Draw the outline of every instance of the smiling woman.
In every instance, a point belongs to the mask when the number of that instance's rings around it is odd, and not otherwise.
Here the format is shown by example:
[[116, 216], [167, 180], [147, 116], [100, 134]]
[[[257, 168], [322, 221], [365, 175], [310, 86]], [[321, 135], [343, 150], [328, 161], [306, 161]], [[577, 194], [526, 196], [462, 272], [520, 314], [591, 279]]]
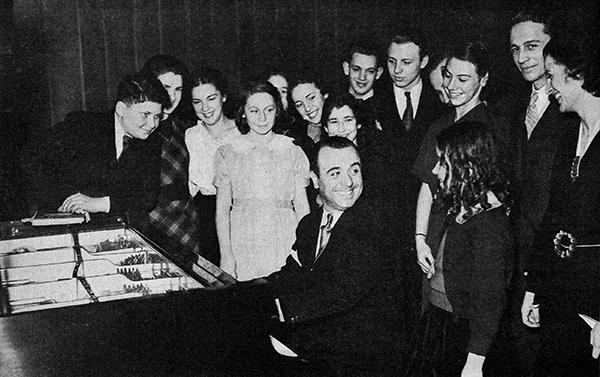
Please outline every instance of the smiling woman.
[[308, 161], [301, 148], [294, 144], [291, 138], [278, 134], [282, 128], [279, 124], [283, 110], [277, 89], [266, 80], [248, 84], [243, 93], [243, 104], [238, 111], [237, 122], [242, 135], [232, 139], [230, 143], [219, 148], [215, 160], [215, 185], [217, 189], [216, 222], [221, 255], [221, 268], [238, 279], [243, 281], [268, 275], [280, 269], [284, 264], [294, 241], [296, 225], [309, 211], [305, 188], [308, 183]]
[[591, 25], [585, 28], [583, 22], [570, 22], [567, 27], [551, 29], [552, 38], [544, 49], [546, 71], [552, 91], [559, 103], [561, 112], [574, 112], [580, 119], [580, 127], [569, 127], [565, 132], [556, 154], [552, 171], [552, 189], [547, 210], [533, 242], [527, 286], [521, 310], [523, 323], [530, 327], [540, 327], [542, 338], [542, 347], [537, 367], [544, 372], [554, 375], [596, 375], [598, 371], [598, 356], [600, 352], [600, 324], [596, 323], [590, 334], [590, 327], [579, 318], [579, 314], [589, 315], [598, 320], [598, 309], [600, 305], [600, 286], [598, 278], [600, 269], [600, 254], [597, 247], [578, 247], [568, 254], [554, 249], [554, 240], [562, 234], [575, 239], [581, 245], [597, 245], [600, 240], [600, 227], [597, 220], [600, 215], [600, 185], [597, 169], [600, 164], [600, 71], [600, 55], [597, 48], [598, 34], [590, 32]]

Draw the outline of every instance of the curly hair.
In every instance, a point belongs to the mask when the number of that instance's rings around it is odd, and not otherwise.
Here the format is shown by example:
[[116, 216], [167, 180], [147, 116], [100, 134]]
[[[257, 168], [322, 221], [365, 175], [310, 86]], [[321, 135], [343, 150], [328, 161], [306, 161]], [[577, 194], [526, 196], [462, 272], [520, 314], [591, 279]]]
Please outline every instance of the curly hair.
[[576, 79], [583, 79], [582, 88], [596, 97], [600, 97], [600, 53], [598, 47], [599, 38], [597, 34], [588, 30], [583, 20], [576, 22], [571, 19], [567, 21], [562, 20], [554, 22], [551, 28], [552, 38], [544, 48], [544, 56], [549, 56], [554, 59], [557, 63], [565, 66], [567, 76]]
[[509, 208], [508, 181], [502, 168], [497, 148], [492, 131], [485, 124], [477, 122], [456, 123], [440, 133], [437, 137], [438, 148], [441, 152], [440, 165], [445, 168], [448, 173], [439, 199], [448, 207], [448, 216], [455, 216], [464, 208], [467, 216], [472, 216], [474, 207], [479, 206], [485, 210], [492, 206], [487, 199], [488, 190], [493, 192], [505, 207]]

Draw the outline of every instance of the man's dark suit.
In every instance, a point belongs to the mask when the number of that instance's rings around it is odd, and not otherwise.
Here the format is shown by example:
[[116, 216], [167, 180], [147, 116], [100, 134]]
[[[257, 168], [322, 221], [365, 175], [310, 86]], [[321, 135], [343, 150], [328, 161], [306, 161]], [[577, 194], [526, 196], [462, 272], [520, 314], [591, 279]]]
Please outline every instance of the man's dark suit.
[[398, 309], [402, 299], [401, 292], [394, 283], [393, 274], [390, 270], [389, 251], [378, 249], [376, 239], [378, 235], [372, 208], [359, 200], [354, 206], [343, 213], [333, 228], [327, 247], [315, 262], [315, 254], [322, 212], [311, 213], [302, 219], [297, 228], [297, 240], [292, 249], [297, 251], [302, 267], [290, 256], [282, 270], [269, 276], [280, 302], [285, 321], [292, 324], [281, 339], [302, 357], [310, 359], [325, 359], [336, 369], [359, 371], [376, 371], [382, 369], [394, 373], [394, 366], [402, 361], [402, 350], [405, 345], [404, 322]]
[[566, 129], [577, 126], [578, 122], [577, 117], [559, 112], [559, 106], [554, 97], [550, 96], [550, 103], [536, 125], [528, 140], [525, 122], [525, 117], [529, 101], [529, 92], [524, 91], [522, 96], [511, 106], [510, 133], [509, 172], [514, 195], [515, 211], [519, 241], [519, 272], [525, 271], [529, 254], [528, 245], [532, 242], [535, 232], [539, 226], [547, 207], [550, 193], [550, 185], [552, 168], [555, 154], [561, 143]]
[[388, 170], [389, 182], [387, 190], [386, 213], [387, 232], [391, 244], [396, 252], [398, 269], [397, 278], [406, 289], [407, 301], [405, 305], [407, 320], [416, 321], [420, 306], [422, 274], [416, 262], [416, 255], [414, 249], [414, 235], [417, 199], [421, 184], [420, 180], [410, 173], [418, 153], [422, 141], [429, 126], [447, 110], [428, 83], [424, 82], [416, 114], [411, 129], [406, 131], [398, 112], [391, 80], [387, 77], [387, 84], [383, 87], [377, 89], [376, 116], [382, 127], [384, 138], [389, 144], [391, 159]]
[[523, 274], [527, 269], [531, 246], [534, 237], [548, 206], [551, 187], [551, 176], [554, 159], [557, 151], [562, 142], [565, 131], [573, 126], [576, 122], [575, 118], [567, 114], [561, 114], [556, 100], [552, 97], [548, 106], [536, 125], [529, 139], [527, 137], [525, 118], [530, 99], [531, 87], [530, 83], [520, 91], [520, 95], [501, 101], [496, 107], [496, 114], [501, 123], [509, 130], [508, 163], [508, 174], [512, 186], [513, 202], [512, 221], [514, 229], [517, 262], [509, 296], [509, 310], [511, 317], [511, 328], [517, 354], [525, 373], [532, 373], [539, 346], [539, 331], [532, 330], [524, 326], [521, 321], [520, 309], [525, 289], [525, 278]]
[[110, 196], [110, 213], [127, 213], [133, 226], [142, 226], [143, 212], [149, 211], [155, 203], [159, 184], [160, 143], [156, 135], [152, 135], [146, 140], [132, 139], [117, 161], [116, 157], [114, 113], [97, 113], [75, 112], [67, 115], [64, 121], [44, 131], [30, 142], [24, 157], [24, 170], [30, 207], [34, 209], [55, 212], [67, 197], [78, 192], [93, 197]]

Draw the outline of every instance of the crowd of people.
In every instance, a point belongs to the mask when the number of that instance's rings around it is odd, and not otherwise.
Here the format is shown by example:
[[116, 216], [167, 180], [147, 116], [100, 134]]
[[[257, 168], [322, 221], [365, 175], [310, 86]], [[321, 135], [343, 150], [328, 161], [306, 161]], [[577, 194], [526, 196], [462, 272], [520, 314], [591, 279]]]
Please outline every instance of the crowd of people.
[[103, 114], [75, 112], [31, 141], [22, 156], [29, 211], [70, 212], [96, 217], [104, 213], [125, 213], [132, 224], [179, 261], [192, 264], [202, 256], [238, 280], [268, 286], [273, 292], [273, 315], [281, 324], [271, 337], [276, 350], [282, 354], [282, 368], [309, 375], [507, 376], [506, 359], [520, 362], [512, 369], [520, 376], [595, 376], [599, 374], [600, 332], [600, 175], [594, 173], [600, 162], [600, 54], [582, 24], [554, 21], [538, 9], [518, 13], [511, 23], [510, 53], [528, 88], [518, 95], [489, 104], [481, 98], [490, 80], [490, 55], [483, 41], [468, 40], [433, 54], [419, 29], [404, 27], [380, 46], [367, 39], [351, 43], [340, 67], [348, 80], [342, 91], [331, 89], [315, 72], [272, 69], [257, 74], [236, 97], [222, 72], [209, 66], [190, 69], [176, 57], [153, 55], [139, 72], [122, 77], [113, 111]]

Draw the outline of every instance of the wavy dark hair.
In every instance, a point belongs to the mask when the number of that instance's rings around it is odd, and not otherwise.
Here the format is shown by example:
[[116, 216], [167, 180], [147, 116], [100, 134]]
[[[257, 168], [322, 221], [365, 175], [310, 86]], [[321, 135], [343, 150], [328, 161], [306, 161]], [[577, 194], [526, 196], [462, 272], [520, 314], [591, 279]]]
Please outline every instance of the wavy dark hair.
[[356, 118], [357, 124], [361, 124], [362, 118], [359, 117], [359, 111], [356, 100], [348, 93], [342, 94], [336, 94], [329, 97], [325, 100], [323, 107], [321, 121], [321, 126], [326, 130], [329, 117], [334, 109], [340, 109], [345, 106], [348, 106], [352, 111], [355, 118]]
[[479, 205], [482, 209], [489, 209], [491, 206], [487, 199], [488, 190], [493, 192], [504, 206], [508, 209], [510, 205], [509, 184], [502, 167], [496, 143], [492, 132], [485, 124], [478, 122], [461, 122], [452, 125], [437, 136], [437, 145], [441, 153], [439, 164], [448, 171], [444, 188], [438, 198], [448, 207], [448, 216], [456, 216], [464, 207], [467, 216], [473, 215], [473, 208]]
[[558, 63], [565, 66], [567, 76], [577, 80], [583, 79], [582, 88], [596, 97], [600, 97], [600, 52], [597, 46], [600, 41], [597, 34], [588, 30], [592, 25], [586, 25], [583, 19], [572, 16], [568, 21], [554, 22], [551, 29], [552, 39], [548, 42], [544, 48], [544, 56], [550, 56]]
[[251, 130], [244, 115], [244, 109], [248, 99], [251, 95], [259, 93], [265, 93], [270, 95], [273, 99], [276, 106], [276, 111], [275, 122], [272, 130], [274, 133], [283, 134], [286, 129], [286, 125], [284, 123], [284, 112], [279, 92], [271, 83], [266, 80], [261, 79], [247, 83], [241, 93], [241, 104], [237, 112], [236, 119], [236, 125], [242, 134], [246, 134]]

